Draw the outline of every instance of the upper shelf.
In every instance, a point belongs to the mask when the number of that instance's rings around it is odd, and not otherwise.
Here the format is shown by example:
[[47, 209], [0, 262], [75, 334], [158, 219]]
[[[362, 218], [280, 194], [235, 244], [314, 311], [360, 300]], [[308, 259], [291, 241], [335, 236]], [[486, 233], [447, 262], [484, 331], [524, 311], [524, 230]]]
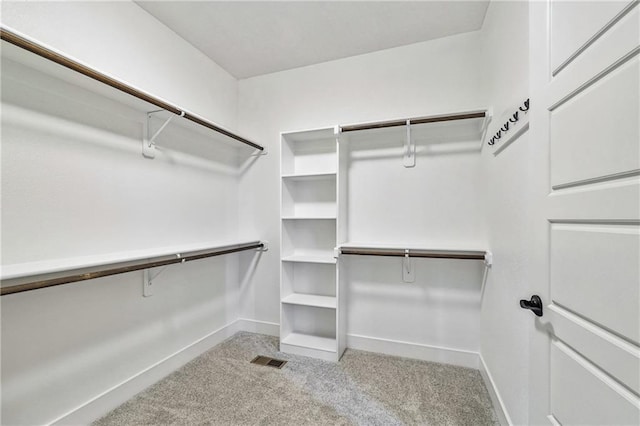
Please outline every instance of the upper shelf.
[[459, 248], [450, 246], [434, 248], [414, 245], [386, 244], [373, 244], [348, 242], [341, 244], [338, 248], [340, 254], [347, 255], [382, 256], [433, 258], [455, 259], [484, 260], [487, 265], [492, 264], [492, 256], [490, 251], [479, 249]]
[[352, 142], [367, 142], [366, 146], [370, 147], [379, 144], [385, 145], [390, 142], [394, 144], [405, 139], [407, 135], [407, 124], [411, 130], [411, 139], [416, 142], [439, 143], [448, 142], [457, 143], [461, 142], [477, 144], [479, 148], [490, 118], [490, 113], [486, 110], [476, 110], [456, 113], [386, 121], [347, 125], [340, 126], [340, 133]]
[[[107, 96], [141, 111], [150, 112], [159, 108], [181, 117], [201, 128], [205, 128], [216, 133], [221, 136], [220, 140], [226, 143], [232, 142], [239, 143], [263, 152], [264, 147], [184, 109], [109, 76], [46, 47], [25, 38], [5, 28], [0, 28], [2, 42], [2, 57], [19, 63], [75, 84], [81, 87], [106, 95], [104, 90], [106, 85], [111, 88], [110, 92], [116, 92], [112, 89], [125, 96], [119, 96], [109, 92]], [[24, 55], [27, 51], [36, 55]], [[75, 72], [69, 74], [69, 69]]]
[[483, 119], [487, 116], [486, 111], [472, 111], [452, 114], [431, 116], [406, 119], [377, 122], [341, 126], [340, 129], [343, 133], [349, 132], [396, 127], [402, 127], [408, 124], [413, 125], [433, 123], [447, 122], [464, 120]]

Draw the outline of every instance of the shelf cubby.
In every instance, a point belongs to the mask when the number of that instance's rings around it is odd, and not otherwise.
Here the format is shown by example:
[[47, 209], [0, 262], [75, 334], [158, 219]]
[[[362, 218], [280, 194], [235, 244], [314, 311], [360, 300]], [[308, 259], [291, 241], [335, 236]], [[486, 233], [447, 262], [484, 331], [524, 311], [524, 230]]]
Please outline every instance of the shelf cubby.
[[330, 263], [287, 262], [282, 268], [282, 295], [284, 299], [292, 294], [309, 294], [321, 296], [329, 296], [335, 298], [336, 294], [335, 277], [335, 266]]
[[302, 255], [323, 256], [333, 256], [333, 250], [336, 245], [335, 241], [336, 227], [335, 219], [284, 220], [282, 222], [282, 255], [285, 257], [298, 254]]
[[283, 217], [290, 218], [304, 218], [308, 217], [331, 218], [336, 218], [336, 181], [335, 174], [327, 174], [309, 178], [309, 177], [293, 179], [287, 178], [282, 180], [282, 211]]
[[336, 316], [336, 309], [295, 304], [282, 303], [281, 346], [282, 351], [305, 356], [313, 356], [321, 359], [337, 361]]
[[289, 133], [283, 135], [282, 152], [282, 175], [302, 175], [335, 173], [337, 168], [337, 154], [335, 137], [332, 129], [315, 130], [317, 131]]

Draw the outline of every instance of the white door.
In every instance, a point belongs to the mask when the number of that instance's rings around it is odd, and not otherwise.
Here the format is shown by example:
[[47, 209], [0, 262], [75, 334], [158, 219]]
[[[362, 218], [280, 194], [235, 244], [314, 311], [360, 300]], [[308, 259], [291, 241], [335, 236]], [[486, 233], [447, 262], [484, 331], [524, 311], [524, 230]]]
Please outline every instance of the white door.
[[532, 280], [534, 291], [542, 299], [543, 317], [523, 310], [522, 315], [531, 315], [531, 355], [530, 424], [597, 425], [640, 424], [640, 110], [639, 106], [640, 76], [640, 8], [637, 1], [531, 1], [530, 3], [531, 83], [530, 139], [536, 172], [532, 229], [534, 235]]

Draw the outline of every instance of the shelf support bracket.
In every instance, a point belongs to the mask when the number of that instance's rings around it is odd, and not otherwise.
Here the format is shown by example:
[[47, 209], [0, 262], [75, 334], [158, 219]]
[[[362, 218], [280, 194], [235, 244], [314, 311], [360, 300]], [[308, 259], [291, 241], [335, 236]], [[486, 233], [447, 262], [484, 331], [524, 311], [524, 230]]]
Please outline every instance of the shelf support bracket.
[[406, 119], [406, 137], [405, 141], [404, 148], [403, 164], [405, 168], [410, 168], [415, 166], [415, 144], [411, 136], [411, 121]]
[[[142, 153], [144, 157], [149, 158], [155, 158], [155, 153], [156, 149], [155, 140], [172, 120], [176, 115], [172, 115], [168, 118], [165, 121], [155, 133], [150, 137], [148, 136], [151, 132], [150, 127], [153, 114], [164, 111], [165, 110], [155, 110], [147, 113], [146, 127], [144, 127], [143, 138]], [[184, 111], [181, 111], [180, 116], [184, 117], [185, 113]]]
[[[149, 297], [153, 295], [153, 281], [167, 269], [169, 265], [167, 265], [162, 267], [158, 272], [152, 275], [152, 269], [144, 269], [143, 274], [143, 297]], [[180, 260], [181, 256], [178, 252], [175, 256]], [[183, 258], [181, 264], [185, 262]]]

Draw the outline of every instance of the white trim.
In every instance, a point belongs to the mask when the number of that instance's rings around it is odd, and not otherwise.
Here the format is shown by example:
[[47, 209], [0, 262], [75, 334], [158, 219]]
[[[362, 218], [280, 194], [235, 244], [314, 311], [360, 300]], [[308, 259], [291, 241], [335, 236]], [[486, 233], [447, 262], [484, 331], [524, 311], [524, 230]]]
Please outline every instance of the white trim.
[[149, 386], [157, 382], [174, 371], [219, 343], [235, 334], [239, 329], [239, 321], [234, 321], [208, 334], [148, 367], [66, 413], [48, 423], [51, 424], [89, 424], [128, 400]]
[[278, 323], [242, 318], [237, 319], [237, 330], [250, 332], [272, 336], [279, 337], [280, 334], [279, 329], [279, 325]]
[[494, 410], [499, 422], [503, 426], [508, 426], [513, 425], [503, 400], [501, 397], [497, 387], [487, 366], [481, 354], [479, 354], [480, 364], [480, 372], [483, 378], [493, 404]]
[[530, 126], [529, 121], [527, 116], [526, 121], [512, 134], [501, 144], [497, 147], [493, 153], [494, 156], [498, 156], [502, 152], [514, 142], [517, 140], [528, 131]]
[[347, 334], [347, 348], [367, 351], [428, 361], [455, 365], [475, 369], [479, 369], [479, 353], [472, 351], [441, 347], [367, 336]]
[[[50, 422], [48, 424], [88, 424], [94, 421], [198, 356], [240, 331], [245, 331], [279, 337], [279, 323], [240, 318], [214, 331], [139, 372]], [[481, 355], [476, 352], [358, 335], [348, 334], [347, 339], [347, 347], [349, 348], [417, 359], [479, 369], [485, 382], [501, 425], [512, 425], [512, 423], [490, 373]]]
[[339, 361], [339, 354], [335, 351], [327, 351], [320, 349], [306, 347], [288, 344], [281, 342], [280, 345], [280, 351], [290, 354], [301, 356], [309, 357], [331, 362], [335, 362]]

